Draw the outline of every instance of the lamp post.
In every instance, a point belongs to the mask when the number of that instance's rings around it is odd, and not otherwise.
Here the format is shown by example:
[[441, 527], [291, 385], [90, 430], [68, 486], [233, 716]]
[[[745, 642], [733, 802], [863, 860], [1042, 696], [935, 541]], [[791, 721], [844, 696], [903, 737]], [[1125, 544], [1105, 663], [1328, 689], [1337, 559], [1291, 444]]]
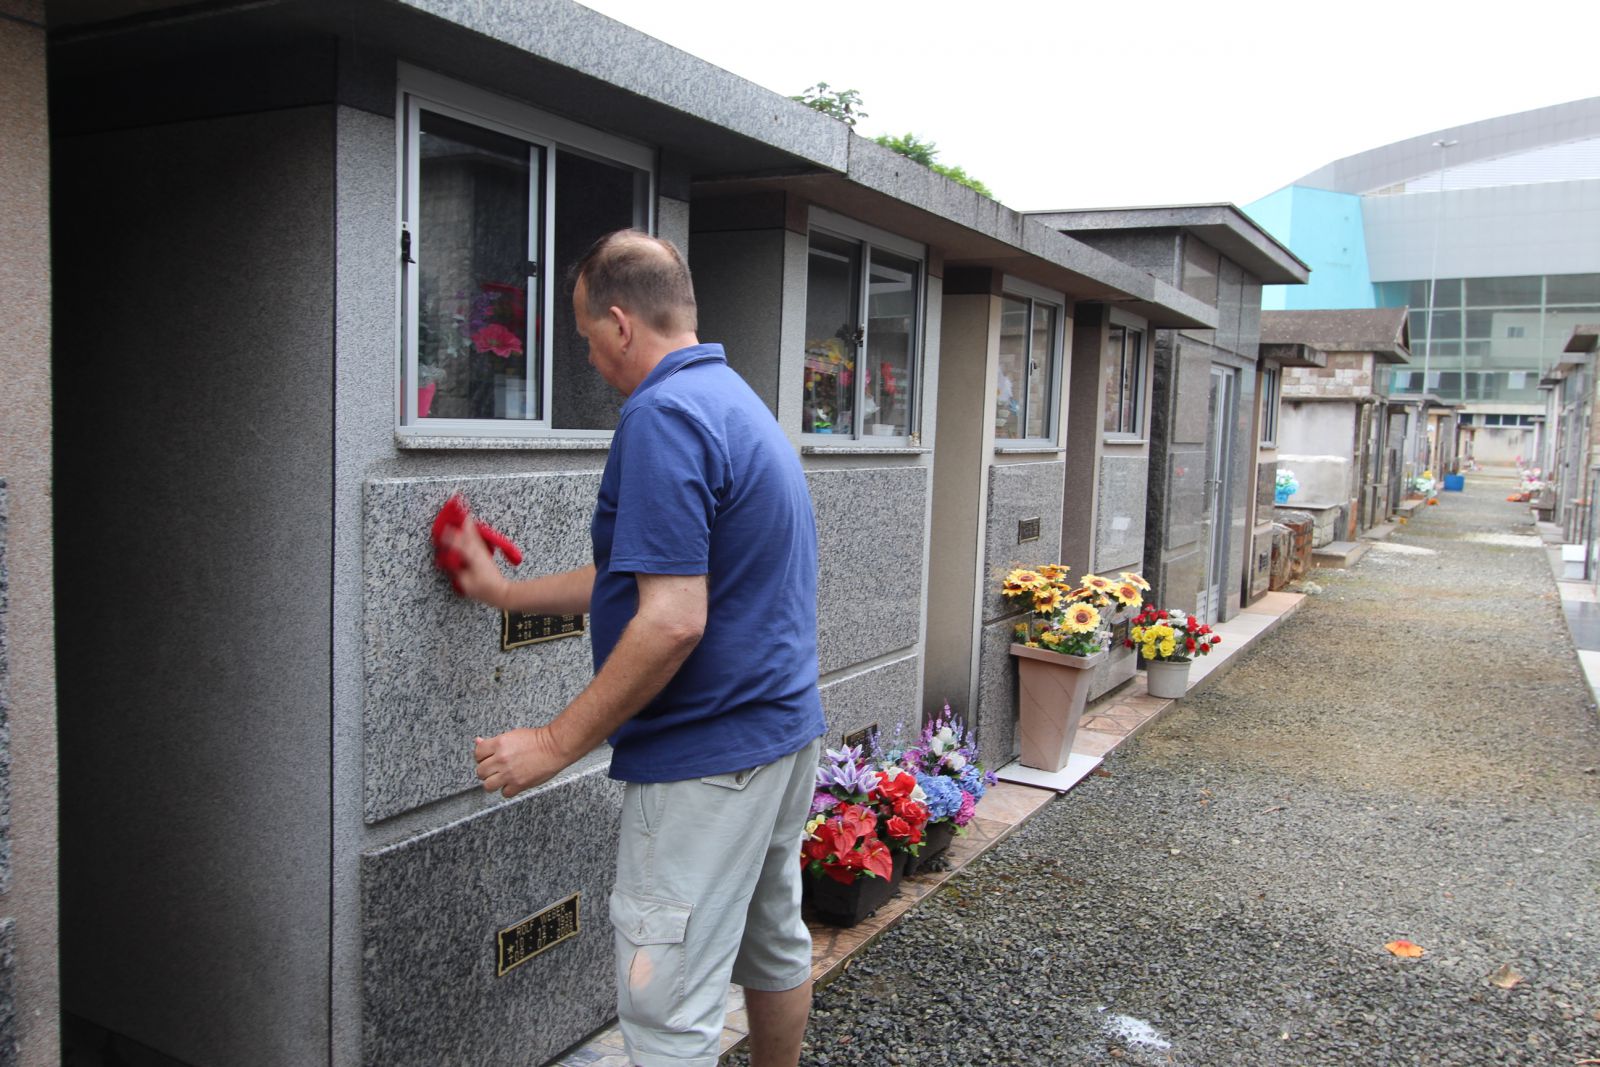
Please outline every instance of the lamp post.
[[[1435, 313], [1435, 302], [1437, 275], [1437, 262], [1443, 213], [1444, 176], [1446, 150], [1460, 142], [1442, 139], [1432, 142], [1432, 146], [1439, 149], [1439, 184], [1433, 232], [1428, 293], [1428, 308], [1425, 326], [1423, 382], [1419, 404], [1419, 414], [1422, 420], [1421, 437], [1426, 446], [1429, 436], [1426, 412], [1426, 403], [1431, 365], [1432, 329]], [[1460, 397], [1463, 404], [1465, 400], [1465, 350], [1463, 345]], [[1424, 458], [1430, 468], [1435, 465], [1436, 460], [1429, 448]]]

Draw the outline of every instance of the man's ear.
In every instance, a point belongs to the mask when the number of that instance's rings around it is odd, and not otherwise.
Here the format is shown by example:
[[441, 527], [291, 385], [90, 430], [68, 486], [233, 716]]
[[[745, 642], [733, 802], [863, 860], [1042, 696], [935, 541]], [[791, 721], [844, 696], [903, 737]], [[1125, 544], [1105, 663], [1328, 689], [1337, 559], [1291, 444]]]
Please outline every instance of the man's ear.
[[633, 333], [633, 325], [629, 316], [624, 310], [617, 306], [610, 306], [608, 310], [607, 321], [608, 327], [616, 330], [621, 341], [626, 344], [631, 340]]

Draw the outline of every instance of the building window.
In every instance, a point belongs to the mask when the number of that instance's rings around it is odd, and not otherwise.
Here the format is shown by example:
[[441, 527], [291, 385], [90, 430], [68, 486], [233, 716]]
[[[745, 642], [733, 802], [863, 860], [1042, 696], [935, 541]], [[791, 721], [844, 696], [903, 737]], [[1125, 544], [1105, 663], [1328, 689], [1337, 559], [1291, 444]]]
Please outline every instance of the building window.
[[1282, 372], [1277, 366], [1264, 368], [1261, 374], [1261, 399], [1262, 407], [1260, 443], [1266, 445], [1275, 444], [1281, 391], [1280, 377]]
[[652, 229], [653, 151], [409, 67], [401, 77], [403, 159], [400, 221], [403, 341], [399, 414], [402, 432], [454, 435], [604, 434], [614, 428], [622, 399], [593, 372], [563, 283], [567, 271], [599, 236], [620, 228]]
[[1103, 429], [1107, 434], [1130, 435], [1136, 436], [1142, 433], [1144, 375], [1143, 370], [1143, 332], [1120, 324], [1111, 324], [1104, 352], [1102, 372], [1105, 390], [1103, 418]]
[[913, 432], [924, 273], [922, 247], [821, 211], [814, 211], [808, 254], [802, 433], [839, 436], [906, 438]]
[[1064, 302], [1022, 289], [1018, 283], [1009, 282], [1001, 298], [1001, 322], [995, 408], [995, 438], [1009, 440], [1054, 440], [1054, 425], [1052, 412], [1062, 341]]

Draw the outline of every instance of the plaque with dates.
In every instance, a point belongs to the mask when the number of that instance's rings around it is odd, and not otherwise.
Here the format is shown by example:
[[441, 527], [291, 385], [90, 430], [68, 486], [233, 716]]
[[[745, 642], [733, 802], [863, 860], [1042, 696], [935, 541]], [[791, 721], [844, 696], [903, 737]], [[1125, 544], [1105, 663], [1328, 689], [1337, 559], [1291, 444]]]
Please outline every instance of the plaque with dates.
[[497, 936], [497, 977], [503, 977], [511, 970], [560, 943], [577, 935], [580, 929], [579, 910], [579, 893], [573, 895], [499, 932]]
[[1041, 517], [1035, 517], [1024, 519], [1018, 521], [1018, 544], [1039, 540], [1041, 536]]
[[513, 649], [556, 639], [581, 635], [585, 629], [585, 617], [581, 615], [541, 615], [504, 611], [501, 641], [502, 651], [509, 651]]
[[1114, 650], [1122, 648], [1129, 635], [1131, 623], [1129, 619], [1124, 618], [1113, 623], [1110, 633], [1110, 648]]

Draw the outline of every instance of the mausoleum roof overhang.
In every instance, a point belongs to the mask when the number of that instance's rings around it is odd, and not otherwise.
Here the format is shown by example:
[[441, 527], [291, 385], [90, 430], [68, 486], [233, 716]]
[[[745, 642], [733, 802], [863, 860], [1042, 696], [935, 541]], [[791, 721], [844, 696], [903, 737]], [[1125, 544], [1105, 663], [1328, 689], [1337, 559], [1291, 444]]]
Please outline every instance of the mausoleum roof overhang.
[[1177, 229], [1191, 233], [1221, 252], [1263, 284], [1304, 284], [1309, 280], [1311, 268], [1233, 204], [1206, 204], [1029, 212], [1028, 216], [1064, 233]]
[[1264, 344], [1259, 345], [1259, 357], [1284, 367], [1309, 368], [1324, 368], [1328, 365], [1326, 353], [1308, 344], [1292, 343]]
[[1370, 353], [1381, 363], [1399, 364], [1412, 362], [1407, 308], [1353, 309], [1267, 310], [1261, 314], [1260, 337], [1263, 345], [1300, 343], [1314, 347], [1324, 352]]
[[62, 0], [48, 9], [54, 41], [73, 45], [74, 63], [90, 67], [138, 52], [148, 64], [152, 47], [171, 65], [215, 63], [210, 48], [218, 44], [258, 47], [271, 43], [336, 42], [341, 85], [317, 88], [325, 96], [379, 113], [392, 112], [394, 96], [372, 88], [399, 59], [657, 149], [661, 195], [683, 200], [725, 188], [776, 187], [930, 246], [949, 265], [987, 265], [1066, 293], [1071, 298], [1123, 305], [1160, 327], [1215, 328], [1216, 310], [1156, 277], [1027, 218], [853, 133], [848, 126], [569, 0], [340, 0], [270, 0], [205, 9], [172, 0]]

